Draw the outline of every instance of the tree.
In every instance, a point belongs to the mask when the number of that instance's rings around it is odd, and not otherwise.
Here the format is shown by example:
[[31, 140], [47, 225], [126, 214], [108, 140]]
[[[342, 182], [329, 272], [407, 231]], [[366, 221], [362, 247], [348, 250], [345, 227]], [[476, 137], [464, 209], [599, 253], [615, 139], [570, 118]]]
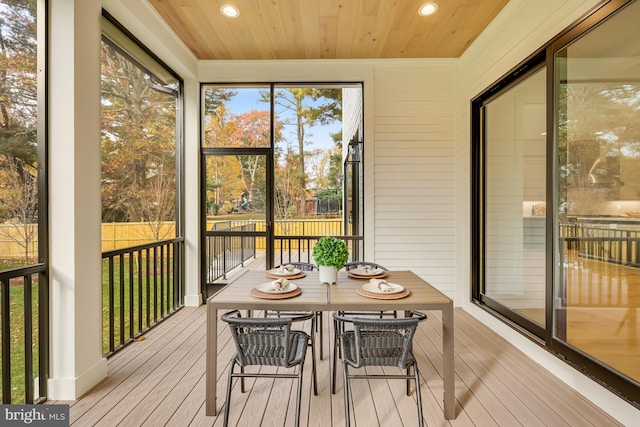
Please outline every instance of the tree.
[[102, 196], [104, 221], [151, 222], [152, 238], [158, 238], [161, 222], [175, 220], [176, 170], [175, 166], [176, 130], [176, 111], [177, 93], [173, 87], [159, 84], [155, 78], [104, 40], [102, 46]]
[[[264, 147], [270, 145], [270, 115], [268, 111], [261, 111], [253, 110], [247, 113], [239, 115], [232, 115], [230, 120], [233, 124], [231, 138], [231, 145], [234, 147]], [[256, 175], [259, 170], [265, 171], [264, 156], [248, 155], [238, 155], [236, 157], [241, 166], [242, 176], [242, 180], [245, 185], [249, 200], [253, 200], [255, 191]]]
[[147, 190], [143, 193], [135, 192], [129, 195], [130, 199], [137, 201], [131, 204], [132, 209], [137, 210], [136, 216], [143, 219], [153, 239], [157, 241], [170, 237], [174, 237], [169, 235], [171, 229], [164, 226], [165, 222], [169, 219], [174, 217], [176, 204], [175, 195], [175, 180], [168, 174], [164, 172], [164, 165], [168, 163], [162, 159], [158, 159], [157, 167], [151, 170], [150, 174], [147, 178]]
[[4, 2], [0, 12], [0, 222], [9, 223], [11, 231], [4, 232], [8, 238], [16, 242], [23, 248], [25, 264], [29, 262], [32, 248], [37, 236], [38, 211], [37, 164], [37, 88], [36, 0], [16, 0]]
[[[297, 156], [290, 144], [288, 145], [285, 152], [276, 154], [275, 171], [274, 206], [275, 219], [284, 220], [292, 218], [296, 213], [296, 199], [299, 192], [298, 168], [299, 164], [295, 159]], [[287, 222], [281, 222], [281, 231], [283, 235], [289, 234], [290, 229], [287, 229]]]
[[[281, 108], [276, 112], [283, 125], [293, 125], [295, 129], [295, 135], [298, 151], [298, 160], [300, 164], [300, 173], [298, 177], [299, 185], [299, 196], [301, 200], [302, 212], [304, 217], [306, 208], [306, 197], [307, 177], [305, 159], [306, 130], [310, 127], [319, 124], [327, 124], [336, 120], [341, 120], [341, 102], [342, 94], [341, 89], [304, 88], [291, 88], [275, 91], [275, 104]], [[262, 98], [266, 100], [266, 94]]]
[[36, 171], [26, 172], [25, 165], [20, 165], [21, 161], [16, 159], [10, 159], [5, 162], [8, 166], [8, 173], [4, 178], [7, 185], [7, 190], [4, 200], [5, 207], [11, 220], [7, 222], [9, 229], [1, 228], [4, 237], [18, 244], [23, 250], [25, 266], [27, 263], [28, 265], [34, 251], [32, 247], [37, 237], [38, 207], [38, 191]]

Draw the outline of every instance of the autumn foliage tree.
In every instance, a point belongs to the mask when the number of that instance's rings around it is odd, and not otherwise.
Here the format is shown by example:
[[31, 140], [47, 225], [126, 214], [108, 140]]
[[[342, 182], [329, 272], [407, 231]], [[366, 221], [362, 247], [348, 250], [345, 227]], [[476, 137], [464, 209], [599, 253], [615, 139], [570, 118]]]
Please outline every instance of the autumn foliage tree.
[[104, 40], [101, 49], [102, 95], [102, 184], [103, 221], [114, 222], [147, 222], [152, 238], [159, 239], [166, 237], [167, 229], [162, 227], [162, 222], [175, 220], [176, 192], [176, 108], [177, 92], [175, 88], [163, 84]]
[[291, 126], [294, 130], [297, 147], [297, 160], [299, 164], [298, 182], [299, 182], [298, 192], [301, 203], [301, 215], [305, 216], [308, 172], [306, 162], [306, 154], [305, 147], [308, 143], [308, 128], [320, 124], [324, 125], [341, 119], [342, 111], [342, 94], [341, 89], [326, 89], [307, 87], [300, 88], [289, 88], [276, 91], [275, 96], [275, 103], [278, 107], [277, 116], [283, 126]]
[[[273, 147], [275, 176], [273, 208], [277, 219], [284, 219], [305, 214], [307, 194], [312, 194], [318, 186], [328, 185], [335, 178], [333, 174], [334, 154], [340, 151], [339, 144], [335, 144], [330, 150], [309, 147], [312, 140], [311, 132], [314, 126], [330, 124], [341, 120], [342, 109], [342, 90], [338, 88], [289, 88], [277, 90], [274, 94], [276, 108], [274, 124], [269, 110], [254, 109], [249, 111], [243, 102], [255, 95], [248, 90], [236, 101], [234, 97], [240, 90], [212, 86], [203, 91], [204, 101], [204, 147], [225, 149], [219, 155], [209, 156], [207, 160], [207, 203], [211, 212], [229, 198], [237, 199], [243, 191], [254, 201], [258, 200], [260, 206], [266, 206], [265, 157], [254, 153], [247, 155], [246, 149]], [[258, 95], [254, 98], [257, 105], [271, 101], [271, 91], [258, 89]], [[228, 113], [227, 108], [243, 110], [243, 113]], [[228, 148], [239, 149], [234, 155]]]
[[38, 213], [37, 206], [38, 199], [37, 176], [37, 87], [36, 0], [16, 0], [3, 3], [0, 13], [0, 223], [9, 223], [9, 228], [3, 228], [3, 238], [12, 240], [23, 248], [25, 264], [30, 261], [37, 232]]

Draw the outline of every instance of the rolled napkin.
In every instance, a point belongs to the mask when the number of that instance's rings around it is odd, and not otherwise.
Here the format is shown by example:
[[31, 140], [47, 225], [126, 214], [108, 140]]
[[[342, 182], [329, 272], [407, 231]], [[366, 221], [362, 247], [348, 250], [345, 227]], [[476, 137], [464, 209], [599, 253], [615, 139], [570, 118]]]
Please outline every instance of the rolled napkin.
[[272, 292], [281, 292], [285, 291], [288, 287], [289, 285], [289, 281], [283, 277], [272, 282], [271, 283], [267, 290], [267, 291]]
[[373, 272], [373, 270], [371, 266], [365, 265], [360, 265], [359, 267], [361, 272], [365, 274], [369, 274]]
[[296, 268], [292, 265], [288, 264], [280, 267], [277, 272], [279, 274], [283, 274], [292, 273], [295, 269]]
[[382, 279], [370, 279], [370, 283], [374, 286], [378, 288], [381, 292], [386, 293], [392, 292], [396, 289], [394, 287], [389, 285], [386, 280]]

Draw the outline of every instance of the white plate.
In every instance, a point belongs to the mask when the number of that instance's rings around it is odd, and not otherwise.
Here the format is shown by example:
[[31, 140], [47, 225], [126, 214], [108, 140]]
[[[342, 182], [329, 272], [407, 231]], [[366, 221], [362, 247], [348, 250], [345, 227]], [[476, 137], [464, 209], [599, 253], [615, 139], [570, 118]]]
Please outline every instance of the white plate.
[[274, 268], [268, 271], [269, 274], [286, 277], [287, 276], [296, 275], [300, 273], [302, 271], [297, 268], [293, 268], [293, 270], [289, 271], [286, 270], [282, 272], [279, 272], [280, 268]]
[[349, 270], [350, 273], [355, 274], [361, 276], [376, 276], [384, 273], [386, 271], [380, 268], [371, 268], [367, 270], [361, 267], [358, 267], [353, 269]]
[[256, 290], [257, 289], [262, 292], [275, 294], [286, 293], [293, 291], [297, 289], [297, 285], [293, 283], [289, 282], [288, 286], [283, 290], [281, 291], [276, 291], [269, 289], [273, 286], [273, 282], [266, 282], [256, 287]]
[[363, 289], [369, 292], [384, 294], [392, 294], [404, 291], [404, 287], [401, 285], [393, 283], [386, 283], [386, 285], [393, 288], [385, 292], [380, 289], [373, 283], [370, 282], [363, 284], [362, 289]]

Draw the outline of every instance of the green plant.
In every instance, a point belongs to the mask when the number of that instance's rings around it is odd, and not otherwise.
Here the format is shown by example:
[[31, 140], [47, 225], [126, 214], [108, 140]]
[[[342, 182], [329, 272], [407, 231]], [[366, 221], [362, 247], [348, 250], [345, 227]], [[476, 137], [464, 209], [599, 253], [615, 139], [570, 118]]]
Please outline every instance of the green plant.
[[313, 248], [313, 256], [314, 260], [318, 265], [325, 266], [332, 266], [338, 269], [342, 268], [349, 258], [349, 254], [347, 246], [344, 241], [332, 236], [326, 236], [321, 238], [320, 238]]

